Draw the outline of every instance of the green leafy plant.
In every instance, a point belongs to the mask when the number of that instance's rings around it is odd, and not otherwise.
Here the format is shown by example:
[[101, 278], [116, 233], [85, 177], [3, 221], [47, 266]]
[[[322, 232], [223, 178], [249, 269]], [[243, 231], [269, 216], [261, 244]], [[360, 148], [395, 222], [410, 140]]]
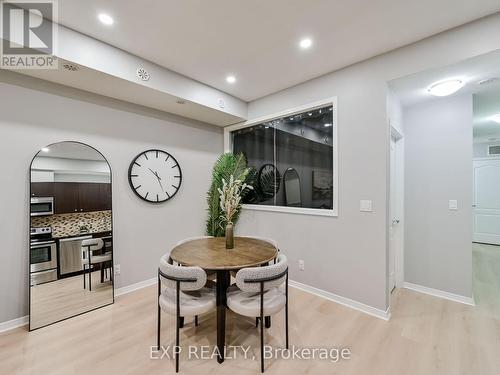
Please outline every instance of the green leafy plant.
[[[220, 237], [225, 236], [225, 227], [223, 222], [224, 218], [221, 206], [220, 193], [224, 185], [224, 181], [230, 181], [232, 176], [233, 180], [239, 180], [244, 182], [251, 186], [251, 184], [247, 182], [247, 178], [250, 171], [247, 167], [247, 163], [245, 157], [242, 153], [236, 155], [232, 153], [224, 153], [219, 157], [214, 166], [212, 174], [212, 182], [209, 190], [207, 194], [208, 212], [208, 216], [206, 224], [206, 233], [211, 236]], [[232, 215], [232, 221], [234, 225], [237, 221], [241, 210], [239, 207]], [[247, 190], [242, 192], [243, 196]]]

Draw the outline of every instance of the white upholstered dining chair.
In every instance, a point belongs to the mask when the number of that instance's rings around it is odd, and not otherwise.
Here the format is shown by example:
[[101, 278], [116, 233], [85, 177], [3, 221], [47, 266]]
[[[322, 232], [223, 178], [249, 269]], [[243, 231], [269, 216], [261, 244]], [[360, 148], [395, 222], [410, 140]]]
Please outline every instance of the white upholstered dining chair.
[[[110, 263], [112, 260], [112, 252], [106, 252], [98, 255], [94, 255], [94, 252], [101, 252], [105, 249], [103, 240], [99, 238], [93, 238], [89, 239], [83, 240], [81, 245], [82, 251], [82, 264], [84, 272], [83, 273], [84, 289], [86, 288], [85, 275], [85, 270], [88, 269], [89, 287], [89, 291], [92, 291], [92, 266], [96, 264], [100, 264], [102, 268], [106, 263]], [[111, 265], [110, 279], [112, 276], [113, 271]]]
[[[176, 316], [176, 347], [179, 348], [179, 333], [181, 317], [190, 316], [194, 316], [196, 326], [198, 316], [211, 311], [216, 308], [216, 300], [214, 283], [207, 283], [207, 276], [204, 270], [199, 267], [185, 267], [174, 265], [168, 254], [160, 259], [160, 263], [158, 271], [158, 310], [157, 333], [157, 348], [159, 351], [160, 345], [161, 315], [161, 311]], [[179, 370], [179, 354], [177, 349], [175, 353], [176, 369], [177, 373]]]
[[228, 290], [227, 295], [227, 307], [238, 314], [249, 317], [256, 317], [260, 318], [261, 359], [261, 372], [264, 372], [264, 317], [273, 315], [285, 308], [285, 322], [286, 348], [288, 349], [288, 266], [286, 255], [279, 254], [276, 263], [268, 266], [245, 268], [238, 271], [236, 275], [236, 285], [231, 286]]

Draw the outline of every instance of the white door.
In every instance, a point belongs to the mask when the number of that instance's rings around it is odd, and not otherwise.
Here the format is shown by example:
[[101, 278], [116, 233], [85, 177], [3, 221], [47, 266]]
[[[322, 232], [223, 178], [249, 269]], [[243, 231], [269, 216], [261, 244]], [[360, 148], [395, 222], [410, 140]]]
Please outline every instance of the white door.
[[397, 164], [396, 142], [394, 138], [391, 139], [390, 154], [390, 214], [391, 220], [389, 234], [390, 238], [389, 249], [389, 291], [392, 291], [396, 285], [396, 274], [395, 270], [396, 266], [396, 254], [398, 243], [396, 234], [400, 220], [398, 206], [398, 187]]
[[492, 159], [490, 160], [474, 160], [473, 165], [474, 175], [473, 194], [474, 194], [473, 201], [473, 241], [475, 242], [500, 245], [500, 159]]

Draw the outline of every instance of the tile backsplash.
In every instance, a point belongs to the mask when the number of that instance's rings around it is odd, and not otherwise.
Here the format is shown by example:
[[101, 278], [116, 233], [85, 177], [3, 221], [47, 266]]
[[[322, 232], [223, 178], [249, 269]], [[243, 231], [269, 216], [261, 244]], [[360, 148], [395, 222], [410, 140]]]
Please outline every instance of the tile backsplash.
[[52, 226], [53, 237], [63, 237], [77, 235], [84, 233], [79, 229], [83, 226], [87, 226], [89, 233], [93, 233], [111, 231], [112, 216], [110, 210], [106, 211], [102, 211], [79, 213], [58, 214], [46, 216], [35, 217], [31, 218], [31, 226], [33, 227]]

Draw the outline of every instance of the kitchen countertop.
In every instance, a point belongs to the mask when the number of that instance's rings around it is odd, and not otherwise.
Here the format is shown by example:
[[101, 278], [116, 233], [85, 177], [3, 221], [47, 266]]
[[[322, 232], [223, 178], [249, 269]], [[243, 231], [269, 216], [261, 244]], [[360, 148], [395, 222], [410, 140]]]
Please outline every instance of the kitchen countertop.
[[112, 236], [112, 232], [111, 230], [109, 231], [97, 231], [80, 233], [72, 234], [64, 236], [53, 236], [52, 238], [56, 240], [58, 240], [76, 237], [86, 236], [98, 234], [109, 234], [109, 236]]

